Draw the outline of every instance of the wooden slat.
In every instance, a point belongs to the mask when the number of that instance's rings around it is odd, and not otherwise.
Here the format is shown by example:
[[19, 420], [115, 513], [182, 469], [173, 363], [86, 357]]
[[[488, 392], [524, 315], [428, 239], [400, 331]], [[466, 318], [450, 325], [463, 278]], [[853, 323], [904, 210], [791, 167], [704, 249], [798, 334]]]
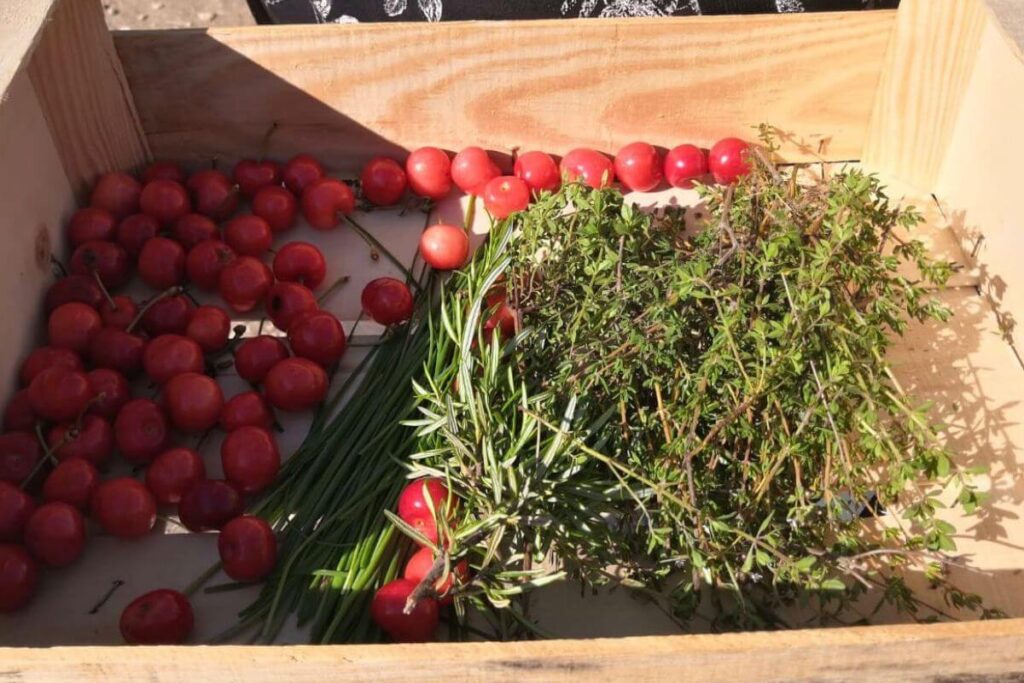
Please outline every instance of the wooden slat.
[[0, 2], [0, 26], [3, 32], [3, 38], [0, 42], [0, 101], [5, 100], [16, 75], [29, 57], [41, 34], [43, 26], [58, 0], [19, 0], [10, 2]]
[[[859, 158], [894, 13], [883, 12], [657, 19], [379, 25], [290, 26], [115, 34], [115, 41], [154, 155], [195, 161], [255, 154], [272, 122], [280, 126], [272, 137], [271, 155], [282, 156], [301, 150], [313, 150], [342, 172], [354, 172], [369, 155], [429, 144], [456, 150], [471, 143], [506, 152], [516, 146], [560, 153], [584, 144], [611, 152], [639, 137], [664, 146], [690, 141], [707, 145], [725, 135], [753, 136], [751, 126], [769, 121], [833, 160]], [[809, 158], [808, 154], [789, 147], [790, 158]]]
[[99, 0], [60, 0], [30, 61], [28, 70], [67, 176], [76, 192], [83, 193], [99, 172], [136, 167], [148, 158], [147, 144], [134, 109], [133, 101], [106, 25]]

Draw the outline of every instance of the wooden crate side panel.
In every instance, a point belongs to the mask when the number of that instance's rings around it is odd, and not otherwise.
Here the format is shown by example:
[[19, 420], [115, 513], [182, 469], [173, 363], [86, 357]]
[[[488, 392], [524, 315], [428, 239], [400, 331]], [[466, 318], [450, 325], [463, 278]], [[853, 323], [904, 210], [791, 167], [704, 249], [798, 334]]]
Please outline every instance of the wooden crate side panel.
[[807, 143], [807, 149], [787, 148], [788, 157], [806, 160], [819, 151], [829, 160], [855, 159], [861, 155], [870, 110], [895, 13], [884, 12], [745, 17], [388, 25], [302, 26], [115, 34], [115, 39], [153, 154], [198, 162], [217, 157], [227, 161], [257, 153], [270, 126], [277, 123], [268, 152], [277, 157], [307, 149], [326, 159], [335, 170], [352, 173], [370, 156], [431, 144], [454, 150], [473, 143], [508, 153], [514, 146], [563, 153], [576, 146], [592, 146], [611, 153], [636, 138], [667, 146], [689, 141], [706, 145], [725, 135], [754, 136], [751, 126], [768, 121]]
[[98, 0], [62, 0], [55, 9], [29, 62], [28, 70], [67, 175], [74, 190], [81, 196], [99, 172], [137, 167], [148, 158], [147, 144]]

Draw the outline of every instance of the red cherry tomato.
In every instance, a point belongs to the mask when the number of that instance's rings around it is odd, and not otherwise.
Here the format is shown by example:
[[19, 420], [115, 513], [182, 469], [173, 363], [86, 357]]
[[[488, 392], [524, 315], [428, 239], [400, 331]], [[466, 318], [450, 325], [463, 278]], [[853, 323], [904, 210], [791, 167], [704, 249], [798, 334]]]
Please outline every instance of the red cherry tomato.
[[371, 603], [371, 615], [375, 623], [396, 642], [427, 642], [433, 638], [439, 622], [439, 609], [437, 600], [428, 597], [419, 600], [410, 614], [405, 614], [405, 607], [407, 599], [416, 588], [416, 584], [405, 579], [397, 579], [381, 587], [375, 594]]
[[331, 178], [321, 178], [308, 185], [301, 197], [301, 205], [303, 216], [312, 227], [319, 230], [327, 230], [335, 228], [340, 222], [340, 215], [348, 215], [352, 213], [355, 207], [355, 200], [351, 188], [344, 182]]
[[92, 394], [87, 377], [83, 372], [70, 370], [60, 367], [51, 367], [38, 374], [29, 385], [29, 398], [33, 411], [37, 415], [53, 422], [62, 422], [77, 418], [87, 407]]
[[224, 310], [216, 306], [200, 306], [195, 311], [186, 329], [186, 336], [195, 341], [205, 353], [211, 353], [221, 350], [227, 345], [231, 330], [231, 323], [230, 318]]
[[219, 238], [218, 226], [209, 218], [199, 213], [189, 213], [182, 216], [175, 221], [171, 229], [171, 237], [187, 251], [200, 242], [206, 240]]
[[251, 204], [252, 213], [266, 221], [274, 233], [285, 232], [294, 226], [297, 213], [297, 201], [295, 195], [287, 189], [275, 185], [265, 187], [259, 190], [253, 198]]
[[261, 580], [271, 573], [276, 563], [277, 555], [277, 544], [273, 531], [267, 522], [255, 516], [243, 515], [232, 520], [225, 525], [218, 536], [218, 549], [224, 571], [228, 576], [237, 581], [250, 582]]
[[363, 290], [361, 296], [361, 303], [363, 310], [367, 312], [374, 321], [383, 325], [391, 325], [407, 321], [411, 318], [414, 310], [414, 300], [411, 292], [406, 284], [394, 278], [377, 278], [368, 283]]
[[147, 241], [143, 247], [138, 260], [138, 272], [143, 281], [151, 287], [161, 290], [180, 284], [184, 281], [186, 253], [182, 245], [168, 238], [158, 236]]
[[282, 178], [285, 185], [294, 195], [301, 195], [308, 185], [325, 176], [324, 169], [316, 159], [306, 154], [298, 154], [286, 163], [282, 172]]
[[537, 151], [530, 151], [518, 156], [514, 165], [514, 175], [523, 180], [532, 191], [538, 194], [542, 191], [554, 192], [560, 187], [561, 183], [560, 173], [554, 159], [545, 152]]
[[121, 633], [126, 643], [144, 645], [173, 645], [183, 643], [188, 637], [194, 626], [194, 613], [186, 595], [173, 590], [161, 589], [144, 594], [132, 601], [121, 614], [119, 625]]
[[101, 526], [106, 533], [121, 538], [136, 538], [145, 535], [154, 527], [156, 520], [156, 503], [154, 497], [144, 485], [131, 477], [121, 477], [102, 482], [93, 493], [90, 507], [92, 516]]
[[176, 375], [187, 373], [200, 373], [204, 370], [205, 364], [202, 349], [197, 342], [190, 338], [181, 335], [167, 334], [155, 338], [147, 344], [143, 356], [143, 364], [147, 375], [157, 384], [164, 384]]
[[448, 195], [452, 185], [451, 163], [447, 153], [435, 147], [422, 147], [412, 152], [406, 162], [406, 174], [410, 188], [415, 194], [432, 199], [438, 200]]
[[269, 224], [262, 218], [255, 215], [247, 214], [234, 217], [225, 225], [224, 240], [237, 254], [248, 256], [260, 256], [271, 248], [273, 241], [273, 233]]
[[663, 176], [663, 164], [659, 153], [652, 145], [642, 142], [634, 142], [623, 147], [616, 156], [614, 162], [615, 175], [625, 188], [633, 191], [646, 192], [653, 190], [661, 183]]
[[281, 457], [275, 440], [271, 433], [264, 428], [252, 426], [243, 426], [229, 433], [221, 444], [221, 460], [225, 478], [241, 492], [247, 494], [258, 493], [274, 482], [280, 469]]
[[3, 431], [33, 431], [37, 419], [32, 409], [27, 389], [21, 389], [13, 394], [5, 409], [3, 417]]
[[167, 449], [170, 438], [170, 430], [167, 419], [162, 409], [154, 401], [146, 399], [134, 399], [124, 406], [116, 419], [114, 424], [115, 442], [123, 457], [131, 463], [142, 464], [150, 462], [160, 453]]
[[69, 264], [70, 271], [74, 274], [98, 277], [105, 287], [111, 290], [117, 289], [126, 283], [130, 276], [129, 261], [127, 253], [124, 249], [115, 243], [102, 241], [90, 241], [78, 246], [72, 254]]
[[113, 429], [109, 421], [96, 415], [86, 415], [79, 424], [67, 423], [54, 426], [47, 435], [47, 441], [51, 450], [61, 461], [73, 458], [81, 458], [98, 466], [106, 462], [112, 453], [114, 444], [114, 436]]
[[0, 435], [0, 481], [6, 481], [15, 485], [20, 485], [32, 474], [43, 455], [35, 433], [14, 431]]
[[145, 243], [157, 235], [160, 228], [158, 221], [150, 216], [139, 213], [124, 218], [118, 225], [117, 230], [116, 241], [132, 258], [137, 259]]
[[[411, 556], [406, 565], [402, 577], [418, 586], [429, 573], [435, 560], [433, 549], [424, 547], [420, 549]], [[461, 585], [467, 582], [469, 577], [469, 566], [467, 560], [462, 560], [454, 565], [449, 573], [436, 581], [433, 588], [441, 598], [440, 605], [446, 605], [452, 603], [452, 597], [448, 595], [456, 581]]]
[[222, 528], [225, 524], [242, 513], [244, 506], [243, 496], [231, 483], [221, 480], [201, 479], [185, 490], [181, 497], [178, 508], [179, 519], [184, 526], [190, 530], [196, 532]]
[[105, 368], [115, 370], [123, 374], [127, 377], [132, 377], [141, 370], [143, 353], [146, 343], [141, 337], [116, 328], [103, 328], [94, 336], [89, 355], [93, 364], [99, 368]]
[[327, 368], [331, 366], [341, 358], [346, 348], [346, 338], [342, 323], [332, 314], [323, 310], [310, 313], [295, 320], [288, 329], [288, 338], [293, 352], [296, 356], [309, 359]]
[[91, 194], [90, 203], [92, 207], [106, 210], [117, 218], [121, 218], [138, 211], [140, 195], [142, 189], [139, 183], [134, 177], [122, 172], [109, 172], [100, 176], [95, 185]]
[[184, 334], [196, 308], [189, 298], [183, 295], [174, 296], [165, 296], [153, 302], [143, 314], [140, 322], [143, 330], [153, 337], [165, 334]]
[[26, 550], [21, 546], [13, 544], [0, 544], [0, 613], [12, 612], [25, 606], [34, 595], [38, 580], [38, 570], [35, 562]]
[[184, 183], [185, 179], [185, 173], [179, 164], [169, 161], [155, 161], [148, 166], [142, 173], [142, 182], [145, 184], [157, 179], [170, 180], [180, 183]]
[[363, 168], [360, 179], [363, 196], [372, 204], [380, 206], [389, 206], [397, 204], [401, 199], [405, 192], [407, 185], [406, 173], [398, 163], [392, 159], [385, 157], [374, 157]]
[[737, 138], [726, 138], [719, 141], [711, 148], [708, 158], [708, 167], [716, 182], [720, 184], [732, 184], [740, 177], [746, 175], [750, 170], [748, 159], [749, 144]]
[[9, 543], [21, 541], [26, 523], [36, 507], [35, 503], [32, 497], [17, 486], [9, 482], [0, 480], [0, 543]]
[[270, 429], [273, 424], [273, 418], [270, 409], [262, 395], [255, 391], [249, 391], [234, 396], [225, 403], [220, 416], [220, 426], [226, 432], [231, 432], [244, 426], [252, 426]]
[[209, 376], [196, 373], [184, 373], [171, 378], [164, 387], [163, 396], [171, 424], [177, 429], [183, 432], [201, 432], [211, 428], [217, 424], [224, 403], [223, 394], [217, 382]]
[[457, 154], [452, 161], [450, 173], [453, 182], [465, 193], [478, 195], [482, 193], [485, 185], [494, 178], [501, 176], [501, 171], [488, 155], [486, 151], [479, 147], [472, 146], [464, 149]]
[[188, 280], [205, 291], [216, 291], [218, 287], [220, 274], [224, 267], [236, 257], [236, 253], [230, 246], [219, 240], [206, 240], [194, 246], [187, 254], [185, 267]]
[[219, 277], [219, 291], [221, 296], [236, 312], [243, 313], [250, 311], [260, 302], [264, 300], [273, 282], [273, 277], [272, 273], [267, 265], [255, 258], [241, 255], [224, 266]]
[[251, 198], [262, 188], [267, 186], [280, 185], [282, 169], [278, 163], [270, 160], [259, 161], [250, 159], [238, 161], [233, 170], [233, 178], [243, 195]]
[[281, 410], [293, 412], [311, 409], [323, 401], [326, 396], [328, 385], [328, 379], [326, 373], [321, 366], [307, 359], [301, 358], [287, 358], [280, 361], [270, 369], [265, 378], [265, 387], [267, 398], [271, 405]]
[[157, 179], [146, 184], [142, 190], [139, 205], [142, 213], [154, 219], [163, 226], [169, 226], [182, 217], [189, 213], [191, 209], [191, 203], [186, 189], [177, 181]]
[[87, 373], [88, 382], [93, 395], [89, 408], [90, 413], [108, 419], [114, 419], [120, 410], [130, 399], [130, 389], [126, 377], [118, 371], [106, 368], [98, 368]]
[[515, 212], [526, 209], [530, 201], [530, 189], [526, 182], [514, 176], [501, 176], [493, 179], [487, 183], [483, 190], [484, 203], [487, 210], [495, 219], [500, 220], [505, 218]]
[[138, 313], [138, 307], [131, 297], [120, 295], [114, 295], [110, 301], [104, 300], [98, 309], [102, 322], [103, 327], [114, 327], [120, 329], [126, 329], [132, 322]]
[[45, 501], [58, 501], [72, 505], [81, 510], [87, 510], [93, 494], [100, 481], [100, 476], [95, 466], [86, 459], [76, 457], [67, 459], [59, 463], [48, 476], [43, 485], [42, 494]]
[[24, 532], [26, 549], [41, 563], [50, 567], [62, 567], [70, 565], [80, 557], [85, 548], [85, 521], [80, 511], [73, 506], [63, 502], [56, 501], [43, 504], [34, 511], [26, 524]]
[[685, 144], [675, 147], [667, 153], [664, 163], [664, 175], [669, 184], [674, 187], [688, 189], [694, 187], [694, 182], [702, 179], [708, 172], [707, 156], [703, 150], [691, 144]]
[[93, 240], [103, 240], [108, 241], [113, 240], [116, 232], [116, 219], [109, 211], [91, 207], [85, 207], [77, 210], [72, 216], [68, 225], [68, 238], [73, 247]]
[[469, 238], [464, 229], [451, 225], [441, 223], [429, 226], [422, 234], [419, 245], [420, 254], [426, 263], [437, 270], [451, 270], [459, 268], [465, 264], [469, 256]]
[[52, 367], [62, 367], [69, 370], [82, 370], [83, 366], [80, 357], [74, 352], [68, 349], [45, 346], [34, 349], [21, 365], [19, 376], [22, 384], [28, 385], [41, 372]]
[[500, 340], [510, 338], [515, 335], [518, 318], [517, 312], [508, 302], [504, 291], [495, 291], [487, 295], [486, 300], [487, 308], [492, 312], [483, 325], [484, 338], [489, 342], [492, 336], [497, 330]]
[[[434, 478], [424, 478], [410, 482], [402, 491], [398, 500], [397, 511], [400, 518], [411, 524], [420, 518], [425, 517], [430, 518], [433, 525], [434, 513], [431, 508], [439, 513], [442, 507], [448, 503], [449, 490], [441, 480]], [[431, 503], [427, 504], [427, 496], [429, 496]], [[436, 529], [433, 536], [436, 538]]]
[[192, 194], [194, 205], [194, 211], [219, 221], [224, 220], [234, 213], [239, 203], [239, 194], [233, 183], [226, 175], [219, 171], [211, 169], [194, 172], [188, 179], [187, 188]]
[[85, 304], [77, 302], [70, 302], [57, 307], [50, 315], [48, 321], [48, 333], [50, 345], [59, 348], [67, 348], [79, 353], [86, 351], [90, 345], [92, 337], [103, 327], [103, 322], [98, 312], [93, 308]]
[[63, 303], [78, 302], [97, 308], [105, 301], [104, 296], [95, 280], [92, 276], [72, 274], [58, 280], [48, 288], [45, 298], [45, 309], [48, 314]]
[[236, 349], [234, 355], [234, 362], [236, 370], [241, 378], [255, 384], [262, 383], [270, 369], [280, 361], [289, 356], [288, 349], [280, 339], [266, 335], [262, 335], [243, 341]]
[[309, 243], [296, 241], [285, 244], [277, 252], [273, 260], [273, 273], [277, 280], [283, 282], [296, 282], [304, 285], [311, 290], [316, 289], [323, 281], [326, 275], [326, 262], [322, 253], [317, 247]]
[[593, 188], [602, 188], [610, 186], [615, 181], [615, 172], [612, 162], [603, 154], [595, 150], [582, 148], [578, 148], [569, 152], [562, 160], [560, 167], [561, 172], [570, 182], [579, 181]]
[[173, 448], [158, 455], [147, 468], [145, 480], [147, 488], [151, 491], [157, 503], [164, 505], [178, 504], [186, 490], [199, 481], [205, 479], [206, 474], [204, 461], [196, 451], [188, 448]]
[[283, 331], [288, 331], [293, 322], [301, 315], [318, 310], [318, 304], [316, 298], [308, 288], [295, 282], [277, 282], [269, 290], [265, 305], [268, 316], [276, 327]]

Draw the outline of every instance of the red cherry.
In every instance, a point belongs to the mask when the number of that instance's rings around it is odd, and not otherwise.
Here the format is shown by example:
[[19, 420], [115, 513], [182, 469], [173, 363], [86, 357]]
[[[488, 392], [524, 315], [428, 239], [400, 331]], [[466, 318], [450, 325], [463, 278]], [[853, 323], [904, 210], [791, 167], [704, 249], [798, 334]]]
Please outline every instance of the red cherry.
[[15, 485], [20, 485], [27, 480], [36, 468], [42, 456], [42, 451], [35, 434], [28, 432], [12, 431], [0, 435], [0, 481], [6, 481]]
[[[433, 566], [435, 560], [434, 551], [428, 547], [423, 547], [413, 554], [408, 561], [403, 572], [403, 577], [417, 586], [426, 578]], [[445, 576], [437, 580], [434, 584], [434, 588], [438, 595], [443, 596], [440, 600], [440, 605], [446, 605], [452, 603], [452, 598], [449, 594], [456, 580], [460, 585], [466, 583], [469, 577], [469, 566], [467, 560], [462, 560], [453, 566], [451, 571]]]
[[219, 238], [219, 232], [216, 224], [209, 218], [199, 213], [190, 213], [182, 216], [175, 221], [171, 229], [171, 237], [187, 251], [202, 241]]
[[226, 224], [224, 232], [224, 241], [238, 254], [246, 256], [260, 256], [271, 248], [273, 241], [273, 233], [269, 224], [262, 218], [255, 215], [247, 214], [234, 217]]
[[277, 445], [271, 433], [264, 428], [252, 426], [243, 426], [229, 433], [221, 444], [221, 460], [225, 478], [243, 493], [248, 494], [258, 493], [274, 482], [280, 469], [281, 459]]
[[205, 465], [202, 458], [196, 451], [186, 448], [173, 448], [162, 453], [153, 460], [146, 470], [146, 485], [152, 493], [158, 504], [167, 505], [178, 504], [184, 492], [193, 485], [206, 477]]
[[688, 189], [693, 187], [695, 181], [701, 180], [708, 173], [707, 156], [703, 150], [693, 145], [683, 144], [674, 148], [667, 153], [664, 163], [664, 174], [668, 183], [674, 187]]
[[178, 508], [179, 521], [191, 531], [198, 532], [214, 529], [219, 529], [232, 519], [241, 514], [244, 508], [244, 502], [241, 493], [229, 482], [222, 480], [201, 479], [185, 490], [181, 497]]
[[126, 643], [144, 645], [174, 645], [182, 643], [187, 639], [194, 626], [194, 614], [187, 597], [181, 593], [167, 589], [160, 589], [145, 594], [132, 601], [122, 613], [119, 625], [121, 634]]
[[185, 175], [184, 171], [179, 164], [169, 161], [155, 161], [145, 168], [142, 174], [142, 180], [144, 184], [158, 179], [174, 181], [180, 183], [184, 183], [185, 179]]
[[484, 186], [483, 193], [485, 208], [497, 221], [503, 219], [515, 212], [526, 209], [529, 204], [531, 196], [529, 187], [525, 181], [513, 176], [500, 176], [491, 180]]
[[116, 328], [103, 328], [94, 336], [90, 349], [89, 355], [93, 364], [100, 368], [106, 368], [118, 371], [128, 377], [132, 377], [141, 370], [145, 342], [141, 337]]
[[415, 194], [435, 200], [442, 199], [450, 193], [452, 184], [451, 163], [447, 153], [435, 147], [422, 147], [412, 152], [406, 162], [406, 173], [410, 187]]
[[409, 597], [416, 588], [416, 584], [405, 579], [397, 579], [386, 584], [377, 591], [372, 599], [370, 611], [374, 622], [395, 641], [407, 643], [426, 642], [433, 638], [439, 622], [439, 608], [437, 600], [427, 597], [420, 599], [410, 614], [405, 614], [405, 606]]
[[226, 265], [221, 272], [219, 280], [219, 291], [221, 296], [236, 312], [243, 313], [250, 311], [260, 302], [264, 300], [273, 282], [273, 275], [269, 268], [261, 261], [255, 258], [246, 256], [240, 256]]
[[243, 515], [228, 522], [221, 531], [218, 537], [218, 549], [224, 572], [235, 581], [248, 582], [263, 580], [274, 569], [277, 557], [277, 544], [273, 531], [267, 522], [255, 516]]
[[23, 385], [28, 385], [41, 372], [52, 367], [60, 367], [70, 370], [82, 370], [83, 366], [80, 357], [73, 351], [68, 349], [45, 346], [34, 349], [21, 365], [19, 377]]
[[34, 511], [26, 524], [24, 532], [26, 547], [33, 556], [44, 565], [56, 568], [68, 566], [78, 559], [84, 551], [85, 543], [85, 521], [80, 511], [73, 506], [63, 502], [56, 501], [43, 504]]
[[287, 282], [296, 282], [304, 285], [312, 290], [317, 288], [323, 281], [326, 276], [326, 261], [321, 251], [315, 246], [307, 242], [296, 241], [285, 244], [277, 252], [273, 260], [273, 273], [278, 281]]
[[98, 309], [105, 299], [101, 290], [93, 277], [89, 275], [71, 274], [60, 279], [50, 286], [45, 297], [45, 309], [48, 314], [63, 303], [79, 302]]
[[121, 477], [102, 482], [94, 491], [90, 505], [91, 515], [101, 526], [106, 533], [119, 538], [128, 539], [144, 536], [154, 527], [156, 520], [156, 501], [147, 488], [135, 479], [128, 477]]
[[303, 316], [295, 321], [288, 329], [288, 339], [293, 352], [296, 356], [309, 359], [327, 368], [341, 359], [346, 347], [346, 336], [342, 325], [334, 314], [321, 310]]
[[277, 328], [283, 331], [287, 331], [299, 315], [317, 310], [318, 306], [316, 298], [308, 288], [295, 282], [277, 282], [269, 290], [265, 304], [267, 313], [271, 320]]
[[662, 160], [659, 153], [652, 145], [642, 142], [635, 142], [627, 145], [619, 151], [615, 158], [614, 165], [615, 175], [625, 188], [633, 191], [646, 192], [653, 190], [660, 184], [663, 177]]
[[109, 421], [96, 415], [86, 415], [81, 421], [80, 425], [73, 423], [65, 423], [52, 427], [47, 436], [48, 445], [59, 460], [82, 458], [97, 466], [101, 465], [107, 461], [113, 452], [114, 442], [113, 429]]
[[514, 175], [524, 181], [533, 192], [538, 194], [542, 191], [554, 192], [560, 187], [561, 183], [560, 173], [554, 159], [546, 153], [539, 151], [530, 151], [518, 156], [514, 165]]
[[579, 181], [593, 188], [601, 188], [610, 186], [615, 181], [615, 172], [612, 162], [603, 154], [595, 150], [582, 148], [578, 148], [569, 152], [562, 160], [560, 169], [570, 182]]
[[270, 409], [262, 395], [255, 391], [249, 391], [234, 396], [225, 403], [220, 416], [220, 426], [225, 432], [230, 432], [244, 426], [253, 426], [268, 429], [273, 425], [273, 418]]
[[36, 420], [26, 388], [15, 392], [12, 396], [5, 409], [3, 419], [3, 431], [33, 431]]
[[184, 295], [164, 296], [149, 305], [141, 320], [141, 326], [150, 336], [158, 336], [164, 334], [183, 334], [194, 313], [195, 308], [190, 299]]
[[371, 203], [380, 206], [389, 206], [397, 204], [404, 194], [407, 186], [407, 180], [405, 172], [397, 162], [387, 157], [374, 157], [363, 168], [360, 179], [363, 196]]
[[289, 357], [288, 349], [280, 339], [266, 335], [262, 335], [243, 341], [236, 349], [234, 355], [234, 362], [237, 373], [242, 379], [255, 384], [262, 383], [270, 369], [284, 359]]
[[182, 245], [168, 238], [162, 237], [155, 237], [146, 242], [139, 256], [138, 263], [138, 272], [144, 282], [155, 289], [162, 290], [184, 282], [186, 252]]
[[67, 348], [79, 353], [87, 351], [93, 337], [103, 325], [102, 319], [95, 309], [83, 303], [71, 302], [57, 307], [50, 315], [48, 321], [48, 333], [50, 345], [59, 348]]
[[128, 382], [125, 376], [116, 370], [105, 368], [97, 368], [86, 374], [93, 397], [89, 407], [89, 412], [107, 419], [114, 419], [120, 410], [130, 399], [130, 390]]
[[21, 546], [13, 544], [0, 544], [0, 613], [12, 612], [25, 606], [33, 598], [38, 581], [38, 570], [35, 562], [26, 550]]
[[424, 261], [436, 270], [451, 270], [459, 268], [465, 264], [469, 256], [469, 238], [464, 229], [453, 225], [445, 224], [436, 224], [430, 226], [422, 233], [419, 244], [419, 250]]
[[263, 188], [256, 193], [251, 203], [252, 213], [265, 220], [273, 232], [277, 233], [287, 231], [294, 226], [297, 213], [297, 201], [295, 195], [287, 189], [276, 186], [269, 186]]
[[86, 375], [80, 371], [69, 370], [62, 367], [51, 367], [38, 374], [29, 385], [29, 399], [34, 413], [42, 418], [55, 422], [61, 422], [74, 419], [86, 409], [92, 394]]
[[708, 156], [708, 163], [709, 169], [716, 182], [720, 184], [732, 184], [739, 178], [749, 173], [750, 169], [748, 158], [749, 144], [737, 138], [726, 138], [717, 142], [711, 149]]
[[180, 431], [188, 433], [203, 432], [217, 424], [224, 403], [223, 394], [217, 382], [209, 376], [197, 373], [183, 373], [171, 378], [164, 387], [163, 396], [167, 411], [172, 425]]
[[282, 169], [279, 164], [270, 160], [257, 161], [250, 159], [240, 160], [235, 166], [232, 175], [242, 194], [248, 197], [254, 196], [258, 190], [266, 186], [280, 185]]
[[497, 329], [500, 339], [508, 339], [515, 335], [518, 318], [516, 310], [508, 304], [504, 291], [494, 291], [486, 297], [487, 308], [492, 312], [483, 325], [484, 338], [489, 341]]
[[132, 463], [143, 464], [152, 461], [156, 456], [167, 448], [170, 437], [167, 419], [160, 407], [153, 401], [146, 399], [134, 399], [123, 407], [114, 424], [115, 439], [118, 449], [126, 460]]
[[200, 306], [195, 311], [186, 329], [186, 336], [194, 340], [205, 353], [211, 353], [221, 350], [228, 344], [231, 328], [231, 320], [224, 310], [216, 306]]
[[482, 193], [485, 185], [494, 178], [501, 176], [501, 171], [488, 155], [486, 151], [479, 147], [472, 146], [464, 149], [457, 154], [451, 162], [451, 177], [454, 183], [465, 193], [478, 195]]
[[70, 271], [74, 274], [91, 276], [95, 273], [107, 288], [112, 290], [120, 287], [126, 283], [130, 276], [128, 255], [124, 249], [115, 243], [102, 241], [91, 241], [78, 246], [74, 251], [70, 260]]
[[21, 542], [25, 526], [36, 506], [32, 497], [17, 486], [7, 481], [0, 480], [0, 543]]
[[331, 178], [322, 178], [311, 183], [301, 195], [301, 204], [303, 215], [308, 223], [314, 228], [320, 230], [328, 230], [336, 227], [340, 221], [339, 214], [346, 215], [351, 214], [355, 207], [355, 201], [351, 188], [344, 182]]
[[169, 226], [191, 211], [191, 203], [186, 189], [177, 181], [157, 179], [146, 184], [142, 191], [139, 204], [142, 213], [154, 219], [163, 226]]
[[[400, 494], [397, 505], [397, 511], [400, 518], [411, 524], [420, 518], [428, 517], [433, 525], [435, 512], [440, 512], [442, 507], [446, 505], [449, 497], [449, 490], [441, 480], [436, 478], [421, 478], [413, 481], [407, 485]], [[432, 537], [436, 540], [436, 529]], [[426, 502], [429, 495], [430, 505]]]
[[285, 358], [272, 367], [265, 377], [265, 387], [267, 398], [271, 405], [281, 410], [295, 412], [311, 409], [323, 401], [326, 396], [328, 385], [328, 378], [322, 367], [314, 362], [304, 358]]
[[238, 206], [239, 194], [231, 180], [221, 172], [213, 169], [208, 169], [195, 172], [188, 179], [187, 186], [192, 195], [196, 212], [217, 220], [224, 220], [233, 214]]
[[86, 459], [77, 457], [64, 460], [58, 464], [45, 480], [42, 491], [43, 498], [47, 501], [59, 501], [72, 505], [81, 510], [88, 509], [91, 498], [100, 481], [100, 476], [95, 466]]
[[116, 229], [116, 219], [109, 211], [91, 207], [79, 209], [72, 215], [68, 225], [68, 238], [73, 247], [93, 240], [113, 240]]
[[317, 160], [307, 154], [299, 154], [287, 162], [282, 171], [282, 178], [285, 185], [294, 195], [301, 195], [307, 186], [325, 175], [324, 169]]
[[202, 348], [192, 339], [181, 335], [165, 334], [155, 338], [148, 343], [143, 354], [143, 365], [147, 376], [157, 384], [164, 384], [174, 376], [185, 373], [201, 373], [205, 366]]
[[391, 325], [407, 321], [411, 318], [414, 310], [414, 300], [411, 292], [406, 284], [394, 278], [385, 277], [373, 280], [366, 285], [361, 294], [361, 303], [363, 310], [367, 312], [374, 321], [382, 325]]
[[117, 218], [121, 218], [138, 211], [141, 189], [139, 182], [130, 175], [120, 172], [109, 172], [100, 176], [96, 183], [91, 194], [90, 203], [92, 207], [106, 210]]
[[138, 308], [133, 299], [127, 296], [121, 295], [116, 295], [112, 297], [113, 306], [110, 301], [104, 300], [99, 309], [103, 327], [112, 327], [120, 329], [126, 329], [136, 317], [138, 313]]
[[132, 258], [137, 259], [145, 243], [157, 235], [160, 227], [158, 221], [150, 216], [139, 213], [130, 215], [122, 220], [117, 227], [116, 241]]
[[234, 250], [222, 241], [213, 239], [201, 242], [193, 247], [188, 253], [185, 266], [188, 280], [205, 291], [216, 291], [218, 287], [220, 274], [224, 267], [236, 257]]

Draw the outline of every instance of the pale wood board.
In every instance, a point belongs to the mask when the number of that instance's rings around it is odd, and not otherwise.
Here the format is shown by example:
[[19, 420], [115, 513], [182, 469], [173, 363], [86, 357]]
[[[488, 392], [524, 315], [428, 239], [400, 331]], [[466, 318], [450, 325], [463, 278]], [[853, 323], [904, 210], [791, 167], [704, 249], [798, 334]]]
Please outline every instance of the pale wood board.
[[[368, 157], [429, 144], [455, 150], [472, 143], [505, 153], [517, 147], [563, 153], [576, 146], [591, 146], [610, 153], [637, 138], [668, 146], [689, 142], [707, 145], [726, 135], [755, 136], [751, 127], [765, 121], [789, 132], [832, 161], [859, 158], [894, 12], [859, 13], [531, 22], [302, 26], [117, 33], [115, 41], [154, 155], [231, 161], [258, 149], [272, 123], [278, 124], [267, 153], [279, 156], [292, 149], [313, 149], [338, 172], [353, 174]], [[789, 146], [787, 156], [808, 159], [812, 155]]]

